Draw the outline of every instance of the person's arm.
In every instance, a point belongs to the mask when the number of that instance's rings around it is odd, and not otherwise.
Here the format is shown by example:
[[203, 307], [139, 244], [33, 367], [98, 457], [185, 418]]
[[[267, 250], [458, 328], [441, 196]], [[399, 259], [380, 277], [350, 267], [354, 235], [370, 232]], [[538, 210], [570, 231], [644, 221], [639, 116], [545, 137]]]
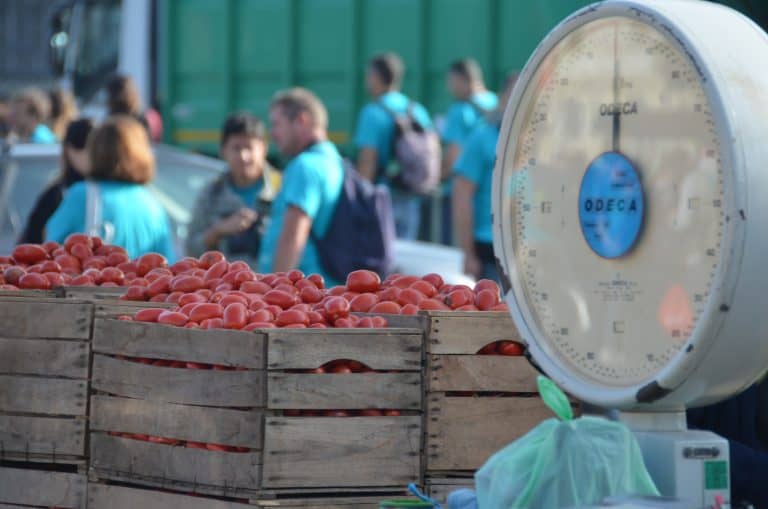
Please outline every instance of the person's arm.
[[375, 180], [377, 172], [378, 156], [377, 150], [372, 148], [363, 148], [359, 150], [357, 164], [357, 170], [364, 178], [372, 182]]
[[473, 199], [476, 189], [476, 185], [465, 177], [455, 176], [453, 182], [453, 196], [452, 203], [455, 239], [465, 255], [464, 264], [464, 272], [475, 277], [479, 277], [482, 267], [475, 250], [474, 241], [474, 220]]
[[283, 221], [283, 227], [278, 242], [274, 258], [272, 269], [275, 272], [283, 272], [295, 269], [298, 265], [307, 242], [312, 225], [312, 219], [302, 209], [292, 205], [287, 207]]
[[61, 189], [60, 184], [54, 184], [45, 191], [38, 199], [32, 211], [29, 215], [26, 226], [19, 239], [19, 243], [35, 243], [42, 244], [44, 240], [45, 230], [46, 223], [61, 203], [63, 196]]
[[53, 240], [62, 244], [70, 233], [83, 232], [85, 225], [85, 207], [86, 199], [85, 186], [82, 184], [77, 184], [69, 189], [69, 191], [45, 225], [45, 241]]

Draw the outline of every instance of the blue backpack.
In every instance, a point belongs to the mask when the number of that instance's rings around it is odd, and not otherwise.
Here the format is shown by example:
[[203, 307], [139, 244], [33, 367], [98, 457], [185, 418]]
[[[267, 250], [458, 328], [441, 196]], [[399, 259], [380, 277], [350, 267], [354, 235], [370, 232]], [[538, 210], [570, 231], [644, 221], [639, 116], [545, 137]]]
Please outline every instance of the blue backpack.
[[372, 184], [361, 176], [348, 160], [343, 160], [344, 173], [342, 190], [328, 228], [323, 237], [316, 236], [313, 230], [310, 234], [318, 253], [322, 267], [333, 279], [343, 282], [350, 272], [361, 269], [371, 270], [379, 274], [382, 278], [392, 271], [395, 233], [394, 219], [390, 194], [386, 186]]

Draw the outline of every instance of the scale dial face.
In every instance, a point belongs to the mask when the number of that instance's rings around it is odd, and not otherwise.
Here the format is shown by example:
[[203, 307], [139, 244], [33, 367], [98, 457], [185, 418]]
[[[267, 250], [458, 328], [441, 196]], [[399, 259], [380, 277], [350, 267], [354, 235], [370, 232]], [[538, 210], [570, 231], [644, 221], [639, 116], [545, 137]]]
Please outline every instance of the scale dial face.
[[611, 16], [584, 23], [554, 44], [525, 84], [507, 139], [500, 139], [501, 209], [502, 244], [518, 302], [524, 302], [524, 317], [543, 351], [587, 383], [626, 389], [651, 380], [678, 354], [703, 318], [722, 260], [721, 241], [726, 224], [721, 155], [712, 111], [698, 68], [675, 40], [648, 24], [623, 16]]

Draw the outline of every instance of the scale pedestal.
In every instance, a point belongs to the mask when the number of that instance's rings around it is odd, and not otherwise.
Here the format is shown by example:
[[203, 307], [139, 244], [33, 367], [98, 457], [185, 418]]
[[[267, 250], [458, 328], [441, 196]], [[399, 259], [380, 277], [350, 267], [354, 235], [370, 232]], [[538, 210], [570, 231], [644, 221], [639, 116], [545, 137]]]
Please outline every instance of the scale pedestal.
[[711, 432], [687, 429], [685, 412], [669, 412], [667, 413], [620, 413], [618, 418], [634, 432], [640, 446], [646, 466], [657, 487], [664, 496], [673, 497], [691, 504], [690, 508], [730, 508], [729, 471], [729, 448], [727, 440]]

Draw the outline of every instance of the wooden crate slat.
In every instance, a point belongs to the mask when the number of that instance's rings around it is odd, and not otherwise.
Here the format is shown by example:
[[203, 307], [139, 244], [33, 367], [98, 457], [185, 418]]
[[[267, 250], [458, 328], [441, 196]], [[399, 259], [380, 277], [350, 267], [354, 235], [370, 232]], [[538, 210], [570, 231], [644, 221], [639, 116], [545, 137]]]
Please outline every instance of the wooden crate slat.
[[262, 508], [316, 509], [378, 509], [381, 501], [390, 498], [403, 499], [408, 497], [396, 494], [392, 498], [383, 493], [382, 495], [365, 497], [356, 496], [342, 497], [303, 498], [272, 500], [259, 500], [255, 501], [255, 505]]
[[28, 454], [41, 455], [83, 457], [85, 452], [85, 420], [80, 418], [36, 417], [0, 414], [0, 457], [5, 458], [14, 454], [19, 454], [22, 458]]
[[410, 482], [420, 482], [421, 416], [409, 417], [290, 418], [280, 417], [270, 417], [266, 419], [264, 461], [262, 484], [264, 488], [296, 487], [367, 486], [403, 486]]
[[257, 490], [259, 486], [261, 456], [260, 452], [240, 453], [229, 453], [172, 446], [115, 437], [100, 433], [92, 433], [91, 438], [91, 469], [101, 478], [110, 478], [110, 472], [124, 479], [135, 479], [136, 483], [146, 479], [162, 486], [171, 481], [188, 484], [193, 487], [198, 485], [221, 488], [221, 492], [239, 490]]
[[421, 366], [422, 344], [421, 332], [415, 330], [395, 329], [358, 330], [352, 329], [328, 329], [296, 330], [269, 330], [268, 353], [268, 369], [310, 369], [318, 367], [330, 361], [343, 358], [356, 360], [373, 369], [382, 370], [419, 370]]
[[139, 310], [147, 308], [171, 308], [176, 307], [176, 304], [170, 303], [147, 302], [139, 301], [127, 301], [115, 299], [103, 300], [94, 301], [94, 310], [95, 318], [115, 318], [121, 315], [127, 315], [132, 316]]
[[430, 319], [429, 328], [427, 332], [427, 352], [433, 354], [474, 354], [486, 344], [500, 340], [521, 341], [519, 334], [509, 313], [503, 312], [435, 312], [427, 313]]
[[61, 287], [56, 290], [58, 296], [67, 299], [94, 300], [117, 299], [127, 291], [127, 287], [108, 287], [86, 286], [67, 286]]
[[55, 379], [16, 375], [0, 375], [0, 412], [15, 413], [28, 413], [54, 415], [68, 415], [72, 416], [85, 415], [87, 399], [87, 381], [83, 380]]
[[249, 411], [180, 405], [106, 396], [91, 396], [91, 431], [112, 431], [145, 434], [177, 439], [244, 447], [258, 449], [262, 447], [261, 411], [255, 410]]
[[88, 509], [175, 509], [179, 508], [192, 509], [246, 509], [250, 506], [246, 503], [240, 503], [214, 499], [197, 497], [148, 489], [142, 489], [120, 486], [90, 483], [88, 487]]
[[263, 407], [265, 390], [263, 370], [224, 371], [216, 370], [189, 369], [152, 366], [98, 354], [94, 356], [92, 386], [96, 390], [133, 398], [173, 403], [229, 407]]
[[7, 373], [43, 375], [53, 377], [62, 377], [88, 379], [89, 343], [82, 341], [74, 341], [39, 339], [22, 339], [0, 338], [0, 373]]
[[533, 393], [538, 392], [536, 381], [538, 373], [524, 357], [503, 356], [495, 355], [430, 355], [428, 363], [428, 390], [441, 392], [452, 391], [497, 391], [527, 393]]
[[66, 301], [59, 299], [49, 299], [45, 300], [1, 298], [0, 303], [0, 321], [3, 325], [2, 336], [10, 338], [50, 338], [89, 339], [91, 331], [93, 308], [92, 304], [78, 301]]
[[425, 452], [427, 459], [427, 470], [432, 471], [461, 470], [474, 470], [480, 467], [492, 454], [523, 435], [544, 420], [553, 417], [552, 411], [537, 397], [448, 397], [438, 393], [428, 395], [427, 408], [427, 434]]
[[420, 373], [376, 373], [354, 374], [295, 374], [270, 372], [268, 379], [268, 407], [278, 409], [361, 409], [370, 408], [420, 410], [422, 397], [421, 378]]
[[213, 364], [236, 365], [256, 369], [263, 369], [265, 335], [251, 332], [220, 330], [195, 330], [156, 324], [105, 319], [96, 319], [94, 326], [93, 348], [95, 352], [141, 357], [200, 362]]
[[85, 475], [71, 473], [0, 467], [0, 502], [7, 504], [13, 504], [63, 508], [70, 509], [84, 509], [86, 505], [86, 490], [87, 480]]

